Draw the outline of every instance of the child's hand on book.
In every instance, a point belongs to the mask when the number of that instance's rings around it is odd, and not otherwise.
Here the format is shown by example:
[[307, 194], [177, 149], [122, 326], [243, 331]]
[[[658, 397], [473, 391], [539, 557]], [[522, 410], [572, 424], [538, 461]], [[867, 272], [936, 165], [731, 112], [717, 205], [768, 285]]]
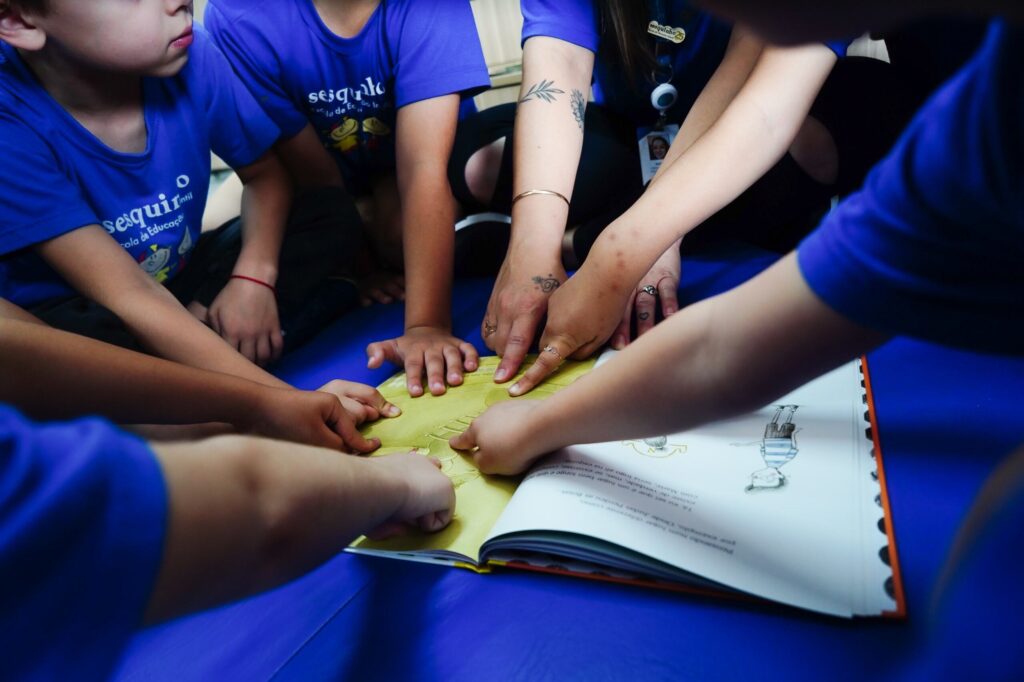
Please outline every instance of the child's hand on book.
[[453, 336], [445, 329], [434, 327], [412, 327], [401, 337], [379, 342], [372, 343], [367, 347], [368, 367], [375, 370], [387, 361], [404, 368], [407, 375], [407, 387], [410, 395], [416, 398], [424, 394], [423, 377], [425, 371], [430, 392], [435, 396], [444, 395], [447, 385], [456, 386], [462, 384], [464, 372], [474, 372], [479, 366], [479, 355], [472, 345]]
[[238, 425], [240, 431], [279, 440], [312, 445], [347, 452], [368, 453], [381, 446], [378, 439], [368, 440], [359, 433], [356, 418], [345, 409], [339, 397], [330, 393], [263, 387], [259, 394], [256, 409], [246, 414], [247, 422]]
[[545, 447], [532, 423], [542, 407], [542, 401], [521, 400], [498, 403], [472, 422], [468, 430], [450, 439], [449, 444], [454, 449], [472, 453], [474, 462], [481, 472], [488, 474], [513, 475], [523, 472], [538, 458], [552, 448]]
[[450, 479], [440, 471], [440, 463], [437, 459], [410, 452], [371, 459], [372, 464], [380, 469], [403, 489], [402, 502], [388, 520], [367, 534], [372, 539], [383, 539], [406, 532], [412, 528], [428, 532], [437, 532], [446, 527], [452, 520], [456, 502], [454, 487]]
[[382, 417], [387, 418], [398, 417], [401, 413], [401, 408], [387, 401], [378, 390], [365, 384], [342, 380], [334, 380], [321, 387], [318, 391], [334, 395], [345, 410], [354, 420], [356, 425], [378, 420]]

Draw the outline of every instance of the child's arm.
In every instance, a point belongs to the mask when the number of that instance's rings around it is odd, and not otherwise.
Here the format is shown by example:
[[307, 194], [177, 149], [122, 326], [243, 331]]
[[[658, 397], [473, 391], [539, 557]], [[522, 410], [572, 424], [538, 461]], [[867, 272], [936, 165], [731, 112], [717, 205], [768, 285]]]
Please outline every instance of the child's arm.
[[[226, 374], [207, 372], [145, 355], [27, 321], [15, 319], [0, 319], [0, 403], [10, 403], [37, 420], [63, 420], [91, 413], [125, 424], [229, 424], [235, 431], [344, 450], [347, 445], [365, 452], [376, 448], [380, 443], [366, 441], [343, 413], [342, 403], [332, 394], [273, 388]], [[378, 393], [375, 408], [391, 416], [393, 409]]]
[[45, 324], [43, 321], [18, 306], [0, 298], [0, 319], [12, 320], [41, 325]]
[[277, 281], [280, 250], [284, 237], [291, 200], [290, 178], [274, 152], [268, 152], [252, 164], [235, 170], [243, 184], [242, 205], [242, 248], [232, 274], [259, 280], [267, 286], [246, 279], [232, 278], [209, 306], [208, 321], [213, 329], [250, 361], [263, 365], [280, 357], [283, 343], [276, 299], [273, 289]]
[[479, 363], [475, 348], [451, 334], [451, 292], [453, 268], [455, 204], [447, 178], [447, 169], [458, 117], [459, 95], [448, 95], [406, 105], [399, 110], [396, 126], [397, 179], [401, 201], [403, 246], [407, 287], [405, 332], [402, 337], [372, 344], [367, 349], [370, 368], [379, 367], [386, 360], [403, 365], [408, 376], [409, 395], [418, 396], [423, 394], [422, 377], [425, 369], [430, 392], [435, 395], [444, 394], [446, 384], [461, 385], [464, 370], [475, 371]]
[[602, 366], [545, 401], [515, 401], [497, 405], [476, 420], [468, 431], [452, 440], [452, 446], [466, 451], [478, 447], [474, 458], [484, 472], [509, 474], [522, 471], [541, 455], [570, 444], [600, 442], [673, 433], [755, 409], [887, 340], [884, 334], [857, 325], [828, 308], [804, 282], [794, 253], [741, 287], [684, 309]]
[[283, 163], [295, 186], [304, 189], [322, 187], [345, 187], [343, 178], [336, 162], [324, 148], [312, 124], [307, 124], [301, 131], [292, 137], [280, 140], [275, 146], [275, 151]]
[[[590, 90], [594, 64], [594, 54], [587, 49], [553, 38], [537, 36], [526, 41], [523, 58], [523, 82], [515, 121], [514, 176], [513, 197], [529, 190], [554, 191], [571, 200], [583, 145], [583, 118]], [[546, 312], [551, 292], [566, 280], [561, 257], [561, 246], [570, 208], [559, 198], [549, 195], [535, 195], [516, 202], [512, 209], [512, 232], [509, 248], [490, 299], [482, 326], [484, 343], [503, 357], [494, 379], [500, 383], [515, 375], [532, 345], [537, 327]]]
[[[167, 289], [148, 276], [122, 248], [99, 225], [90, 225], [37, 245], [37, 252], [78, 292], [112, 311], [148, 350], [159, 356], [193, 367], [233, 375], [272, 387], [289, 388], [287, 384], [253, 364], [229, 346], [214, 332], [185, 310]], [[346, 411], [343, 418], [354, 421], [353, 416]], [[342, 398], [338, 391], [329, 391]], [[357, 447], [357, 443], [349, 442], [350, 446]]]
[[[714, 124], [652, 184], [635, 205], [603, 231], [577, 275], [550, 298], [548, 322], [540, 345], [552, 346], [562, 358], [589, 356], [608, 340], [622, 319], [622, 313], [636, 285], [670, 244], [720, 210], [766, 173], [789, 149], [837, 58], [830, 48], [820, 44], [791, 48], [766, 48], [743, 88]], [[519, 385], [522, 393], [530, 390], [556, 367], [555, 353], [546, 354]]]
[[162, 357], [195, 367], [230, 374], [271, 386], [283, 387], [287, 385], [250, 362], [229, 346], [214, 332], [185, 310], [166, 288], [147, 275], [129, 255], [97, 224], [75, 230], [38, 245], [37, 251], [76, 291], [112, 311], [148, 350]]
[[167, 484], [170, 512], [161, 568], [145, 615], [149, 624], [232, 601], [286, 582], [306, 572], [338, 553], [362, 532], [394, 532], [406, 524], [435, 532], [450, 523], [456, 500], [450, 480], [428, 458], [412, 453], [367, 459], [340, 456], [334, 452], [255, 439], [228, 437], [188, 445], [154, 446]]

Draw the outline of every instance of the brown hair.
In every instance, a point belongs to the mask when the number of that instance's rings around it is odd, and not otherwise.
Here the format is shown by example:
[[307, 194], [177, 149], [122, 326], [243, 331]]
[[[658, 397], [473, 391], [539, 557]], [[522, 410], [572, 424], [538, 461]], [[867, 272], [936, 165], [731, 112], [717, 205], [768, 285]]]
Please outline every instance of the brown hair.
[[602, 50], [612, 57], [616, 57], [625, 72], [631, 75], [642, 73], [646, 76], [656, 67], [657, 61], [651, 46], [651, 41], [647, 39], [647, 29], [650, 16], [647, 2], [642, 0], [600, 0], [597, 4], [600, 10], [602, 40]]

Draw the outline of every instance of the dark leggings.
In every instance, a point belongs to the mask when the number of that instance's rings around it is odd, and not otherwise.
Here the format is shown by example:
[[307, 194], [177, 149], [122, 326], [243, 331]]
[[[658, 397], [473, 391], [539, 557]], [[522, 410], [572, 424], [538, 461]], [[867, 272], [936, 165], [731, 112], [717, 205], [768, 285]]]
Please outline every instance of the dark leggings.
[[[839, 173], [835, 185], [823, 185], [810, 178], [788, 154], [748, 190], [713, 217], [687, 235], [683, 248], [690, 251], [721, 240], [739, 240], [782, 253], [793, 249], [828, 210], [832, 196], [847, 194], [860, 186], [868, 170], [884, 156], [921, 102], [905, 94], [896, 71], [887, 63], [865, 58], [840, 59], [810, 112], [830, 131], [838, 149]], [[588, 107], [582, 157], [577, 173], [568, 224], [577, 227], [573, 242], [578, 262], [583, 262], [602, 230], [632, 205], [642, 193], [635, 127], [600, 105]], [[471, 211], [511, 211], [513, 130], [515, 105], [509, 104], [485, 110], [461, 123], [449, 167], [450, 182], [457, 199]], [[507, 140], [494, 199], [486, 206], [472, 196], [465, 179], [465, 169], [472, 154], [502, 138]]]

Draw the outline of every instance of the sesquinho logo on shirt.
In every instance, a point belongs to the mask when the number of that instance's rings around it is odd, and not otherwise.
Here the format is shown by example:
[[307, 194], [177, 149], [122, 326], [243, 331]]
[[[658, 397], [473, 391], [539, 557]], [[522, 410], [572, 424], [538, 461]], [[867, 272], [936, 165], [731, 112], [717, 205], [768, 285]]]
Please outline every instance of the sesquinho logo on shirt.
[[176, 220], [160, 223], [156, 222], [179, 210], [194, 199], [194, 193], [188, 189], [191, 183], [189, 176], [184, 174], [177, 177], [175, 183], [178, 191], [170, 195], [162, 192], [158, 194], [155, 201], [129, 210], [117, 217], [102, 221], [102, 226], [112, 235], [116, 236], [134, 228], [139, 230], [138, 239], [143, 242], [165, 230], [174, 228], [181, 224], [183, 216]]
[[367, 76], [357, 87], [343, 87], [338, 89], [322, 90], [308, 94], [308, 104], [313, 105], [338, 105], [342, 107], [351, 107], [366, 100], [372, 100], [383, 96], [387, 93], [383, 82], [375, 82], [371, 76]]

